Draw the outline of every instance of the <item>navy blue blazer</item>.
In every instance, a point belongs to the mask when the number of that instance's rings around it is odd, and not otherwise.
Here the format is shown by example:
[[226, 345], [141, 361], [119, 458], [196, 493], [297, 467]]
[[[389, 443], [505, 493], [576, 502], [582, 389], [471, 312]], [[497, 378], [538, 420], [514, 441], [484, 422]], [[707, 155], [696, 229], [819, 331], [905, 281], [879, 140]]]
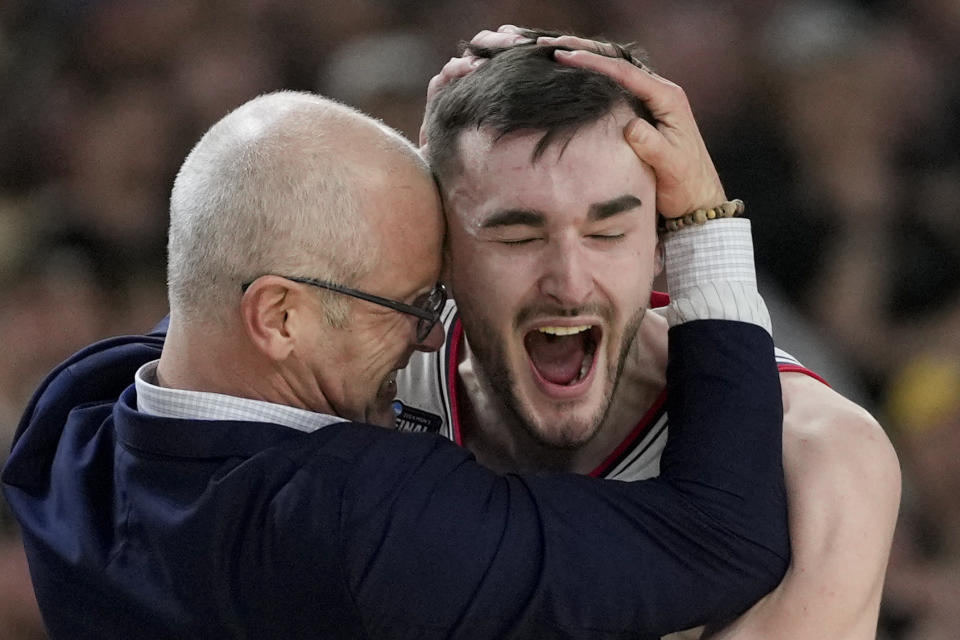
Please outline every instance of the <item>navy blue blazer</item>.
[[20, 522], [37, 595], [51, 638], [644, 638], [738, 614], [780, 581], [789, 557], [781, 457], [781, 397], [771, 338], [756, 326], [724, 321], [697, 321], [671, 329], [667, 381], [671, 431], [659, 478], [629, 484], [567, 474], [535, 476], [497, 475], [478, 465], [469, 452], [437, 436], [399, 433], [363, 424], [339, 423], [308, 434], [274, 424], [165, 419], [137, 412], [133, 371], [159, 355], [164, 335], [117, 338], [91, 346], [62, 365], [42, 384], [24, 416], [2, 477], [6, 496]]

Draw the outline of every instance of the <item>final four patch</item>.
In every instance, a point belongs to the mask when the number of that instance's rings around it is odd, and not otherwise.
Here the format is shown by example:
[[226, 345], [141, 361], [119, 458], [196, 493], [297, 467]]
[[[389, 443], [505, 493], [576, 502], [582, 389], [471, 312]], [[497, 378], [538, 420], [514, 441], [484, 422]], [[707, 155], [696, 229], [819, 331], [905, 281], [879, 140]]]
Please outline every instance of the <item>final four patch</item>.
[[393, 405], [396, 428], [401, 431], [410, 432], [420, 432], [439, 433], [442, 423], [442, 418], [438, 415], [412, 407], [406, 405], [398, 400], [394, 400]]

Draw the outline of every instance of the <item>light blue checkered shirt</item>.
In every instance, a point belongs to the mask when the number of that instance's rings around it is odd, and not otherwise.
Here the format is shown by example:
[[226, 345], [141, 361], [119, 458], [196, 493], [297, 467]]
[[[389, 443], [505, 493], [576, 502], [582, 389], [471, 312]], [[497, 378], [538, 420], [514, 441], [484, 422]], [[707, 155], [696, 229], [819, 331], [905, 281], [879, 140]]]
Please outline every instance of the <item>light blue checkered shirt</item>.
[[135, 383], [138, 410], [147, 414], [166, 418], [187, 419], [263, 422], [277, 424], [306, 432], [312, 432], [327, 425], [344, 422], [343, 418], [279, 404], [210, 392], [165, 388], [157, 385], [156, 371], [159, 359], [143, 365], [135, 374]]

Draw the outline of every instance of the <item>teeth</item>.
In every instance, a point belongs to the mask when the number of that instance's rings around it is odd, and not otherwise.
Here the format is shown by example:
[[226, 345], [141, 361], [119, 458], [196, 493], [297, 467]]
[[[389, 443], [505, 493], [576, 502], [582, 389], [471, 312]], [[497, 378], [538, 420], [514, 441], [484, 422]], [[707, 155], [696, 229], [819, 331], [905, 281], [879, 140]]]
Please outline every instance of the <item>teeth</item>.
[[593, 354], [587, 354], [584, 358], [579, 372], [577, 380], [582, 380], [587, 374], [589, 370], [592, 363], [593, 358]]
[[573, 326], [569, 327], [551, 326], [540, 327], [538, 330], [542, 333], [553, 335], [573, 335], [587, 330], [591, 327], [588, 325], [581, 326]]

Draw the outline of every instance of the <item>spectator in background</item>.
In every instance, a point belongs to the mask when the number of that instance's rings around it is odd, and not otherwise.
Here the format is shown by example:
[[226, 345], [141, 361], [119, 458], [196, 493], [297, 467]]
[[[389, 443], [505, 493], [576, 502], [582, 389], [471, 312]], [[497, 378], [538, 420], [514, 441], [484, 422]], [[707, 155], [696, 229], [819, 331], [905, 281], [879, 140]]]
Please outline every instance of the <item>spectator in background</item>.
[[437, 53], [414, 32], [378, 32], [349, 40], [330, 55], [320, 69], [318, 83], [321, 93], [350, 104], [367, 113], [377, 114], [411, 140], [416, 139], [423, 112], [423, 91], [433, 73]]
[[908, 480], [905, 489], [907, 498], [894, 544], [885, 592], [884, 620], [888, 629], [895, 630], [898, 638], [909, 640], [954, 640], [960, 627], [960, 510], [960, 424], [960, 361], [940, 354], [929, 353], [917, 356], [893, 378], [887, 402], [887, 412], [895, 431], [895, 438]]
[[[878, 397], [888, 377], [906, 363], [914, 353], [952, 333], [960, 319], [960, 224], [939, 220], [949, 206], [936, 186], [949, 182], [957, 162], [956, 147], [941, 138], [951, 126], [942, 107], [945, 87], [936, 81], [936, 65], [916, 38], [901, 25], [878, 22], [852, 7], [824, 2], [786, 7], [768, 26], [764, 42], [778, 83], [779, 120], [791, 161], [792, 186], [766, 195], [769, 202], [778, 201], [790, 211], [760, 228], [758, 261], [766, 266], [779, 283], [825, 330], [826, 337], [842, 347]], [[960, 344], [942, 343], [960, 359]]]

